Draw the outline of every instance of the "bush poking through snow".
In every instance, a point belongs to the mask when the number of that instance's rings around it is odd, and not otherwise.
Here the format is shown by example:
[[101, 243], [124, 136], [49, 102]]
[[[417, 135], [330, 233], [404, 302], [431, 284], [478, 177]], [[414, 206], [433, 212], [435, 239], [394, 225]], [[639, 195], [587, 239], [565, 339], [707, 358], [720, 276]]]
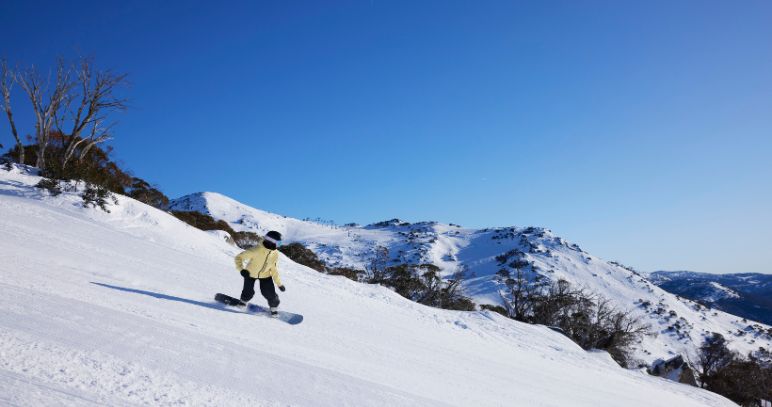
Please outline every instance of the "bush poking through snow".
[[[65, 148], [62, 144], [61, 134], [52, 134], [52, 143], [46, 148], [46, 158], [47, 168], [40, 173], [45, 177], [65, 182], [72, 180], [78, 180], [98, 186], [111, 192], [129, 196], [142, 202], [163, 210], [167, 207], [169, 200], [158, 188], [150, 185], [147, 181], [131, 175], [109, 157], [112, 151], [111, 147], [101, 148], [95, 145], [83, 153], [79, 159], [70, 161], [67, 165], [64, 164]], [[37, 159], [37, 146], [24, 146], [28, 163], [34, 163]], [[4, 156], [11, 159], [19, 154], [13, 149]]]
[[483, 304], [479, 307], [483, 310], [489, 310], [497, 313], [506, 317], [509, 317], [509, 315], [506, 308], [502, 307], [502, 306], [486, 304]]
[[293, 261], [299, 264], [303, 265], [319, 272], [334, 275], [340, 275], [355, 281], [361, 281], [366, 272], [346, 267], [340, 267], [334, 268], [329, 266], [317, 256], [315, 252], [307, 248], [303, 244], [296, 242], [278, 247], [280, 251]]
[[215, 220], [212, 216], [196, 211], [171, 211], [170, 213], [177, 218], [194, 227], [205, 231], [220, 230], [227, 232], [232, 238], [234, 243], [240, 248], [245, 250], [253, 247], [258, 243], [260, 236], [256, 233], [244, 231], [242, 232], [237, 232], [226, 222], [222, 220]]
[[83, 202], [83, 206], [87, 207], [91, 206], [95, 208], [98, 207], [109, 214], [111, 212], [107, 209], [107, 205], [111, 202], [117, 205], [117, 198], [108, 189], [98, 185], [86, 184], [86, 187], [81, 195]]
[[556, 327], [584, 349], [604, 349], [623, 367], [629, 367], [628, 349], [638, 337], [647, 333], [649, 329], [628, 312], [618, 310], [612, 306], [610, 300], [602, 296], [580, 288], [574, 288], [566, 281], [543, 282], [538, 279], [529, 280], [521, 270], [517, 269], [517, 274], [513, 276], [503, 268], [498, 274], [499, 282], [508, 289], [502, 293], [508, 316], [519, 321]]
[[260, 237], [258, 234], [251, 232], [244, 231], [242, 232], [235, 232], [231, 234], [235, 244], [240, 248], [245, 249], [245, 250], [256, 246], [258, 242]]
[[758, 406], [760, 400], [772, 400], [772, 362], [768, 358], [768, 353], [764, 351], [757, 355], [751, 354], [744, 358], [729, 350], [725, 338], [718, 333], [714, 333], [706, 338], [700, 349], [699, 357], [701, 386], [706, 389], [722, 395], [734, 401], [743, 406]]
[[228, 232], [232, 236], [236, 233], [228, 224], [228, 223], [222, 220], [215, 220], [212, 216], [195, 211], [171, 211], [172, 215], [194, 227], [205, 231], [214, 230], [222, 230]]
[[47, 190], [51, 196], [57, 196], [61, 194], [62, 190], [58, 180], [47, 178], [42, 178], [36, 185], [36, 187]]
[[391, 288], [401, 296], [428, 306], [445, 309], [471, 311], [476, 309], [476, 304], [462, 293], [460, 285], [462, 280], [458, 274], [444, 281], [437, 273], [441, 270], [433, 264], [422, 264], [418, 265], [408, 264], [402, 264], [386, 268], [382, 274], [376, 274], [376, 279], [372, 279], [367, 282], [381, 284]]
[[159, 209], [165, 210], [169, 204], [169, 199], [157, 188], [152, 186], [146, 181], [140, 178], [134, 177], [128, 191], [127, 195], [139, 201]]
[[306, 266], [319, 272], [326, 272], [327, 268], [325, 264], [318, 257], [313, 251], [298, 243], [291, 243], [279, 247], [279, 250], [296, 263]]
[[364, 271], [346, 267], [340, 267], [336, 268], [328, 269], [328, 274], [333, 275], [338, 275], [343, 276], [354, 281], [360, 281], [365, 272]]

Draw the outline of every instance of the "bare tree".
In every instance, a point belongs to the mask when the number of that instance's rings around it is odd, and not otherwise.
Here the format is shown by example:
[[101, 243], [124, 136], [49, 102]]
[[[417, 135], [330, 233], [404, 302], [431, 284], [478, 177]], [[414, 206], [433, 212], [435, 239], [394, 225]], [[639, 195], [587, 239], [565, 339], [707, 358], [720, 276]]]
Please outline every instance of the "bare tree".
[[533, 304], [532, 298], [533, 292], [533, 286], [525, 277], [521, 267], [515, 269], [516, 275], [512, 278], [506, 278], [505, 283], [509, 290], [509, 295], [508, 307], [512, 318], [521, 321], [526, 321], [526, 317], [530, 314], [531, 308]]
[[26, 93], [32, 105], [35, 119], [35, 138], [37, 145], [37, 167], [44, 171], [46, 164], [46, 150], [50, 143], [53, 130], [56, 124], [57, 114], [65, 102], [72, 85], [70, 78], [70, 71], [65, 65], [64, 60], [60, 59], [57, 62], [55, 77], [52, 87], [50, 73], [48, 78], [44, 79], [34, 66], [17, 74], [16, 77], [19, 84]]
[[18, 133], [13, 116], [11, 104], [11, 93], [16, 79], [14, 72], [10, 70], [5, 59], [0, 62], [0, 92], [2, 92], [3, 102], [3, 108], [8, 119], [12, 134], [15, 140], [19, 156], [18, 161], [23, 164], [25, 161], [25, 153], [23, 145]]
[[[73, 89], [78, 89], [68, 94], [66, 101], [66, 114], [70, 114], [71, 128], [69, 134], [62, 131], [60, 126], [64, 121], [58, 117], [56, 122], [63, 139], [62, 141], [64, 152], [62, 166], [63, 170], [72, 158], [76, 151], [80, 151], [79, 157], [81, 161], [92, 147], [111, 138], [110, 130], [114, 124], [105, 122], [110, 112], [126, 109], [126, 100], [117, 97], [114, 92], [118, 86], [125, 84], [126, 80], [126, 74], [114, 74], [110, 71], [101, 71], [93, 72], [90, 59], [81, 59], [77, 74], [77, 85], [73, 84]], [[77, 108], [71, 110], [72, 104], [77, 100]]]
[[465, 296], [461, 284], [469, 275], [468, 267], [466, 265], [462, 265], [459, 270], [452, 274], [446, 281], [441, 293], [441, 302], [440, 307], [447, 309], [473, 310], [476, 309], [476, 305], [469, 298]]
[[47, 149], [55, 139], [61, 142], [60, 170], [64, 170], [75, 157], [81, 161], [94, 146], [111, 138], [111, 129], [114, 123], [108, 121], [110, 114], [117, 111], [126, 109], [126, 100], [116, 96], [116, 91], [119, 86], [126, 84], [126, 75], [114, 73], [108, 70], [94, 71], [91, 59], [81, 58], [78, 65], [68, 65], [62, 58], [57, 61], [55, 72], [43, 77], [34, 65], [25, 71], [11, 72], [3, 62], [2, 90], [5, 110], [12, 127], [12, 132], [23, 155], [23, 150], [20, 139], [17, 134], [10, 105], [10, 92], [12, 83], [18, 83], [26, 94], [32, 106], [35, 120], [35, 140], [37, 147], [37, 159], [36, 166], [42, 170], [47, 170]]
[[389, 248], [380, 245], [374, 248], [374, 254], [366, 268], [366, 278], [369, 283], [381, 283], [385, 277], [386, 268], [390, 257]]
[[710, 381], [713, 377], [716, 374], [733, 360], [736, 356], [727, 348], [726, 339], [720, 334], [714, 333], [705, 339], [699, 350], [698, 360], [700, 369], [699, 375], [702, 388], [709, 387]]

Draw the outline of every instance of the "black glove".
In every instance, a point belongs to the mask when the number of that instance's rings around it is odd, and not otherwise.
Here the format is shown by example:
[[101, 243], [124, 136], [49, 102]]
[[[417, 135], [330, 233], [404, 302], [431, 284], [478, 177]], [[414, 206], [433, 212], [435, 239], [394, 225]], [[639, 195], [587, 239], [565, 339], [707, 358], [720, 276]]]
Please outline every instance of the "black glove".
[[281, 286], [277, 287], [281, 290], [280, 291], [284, 292], [286, 289], [282, 284]]
[[241, 276], [246, 277], [250, 277], [249, 272], [250, 271], [245, 270], [241, 270], [240, 273]]

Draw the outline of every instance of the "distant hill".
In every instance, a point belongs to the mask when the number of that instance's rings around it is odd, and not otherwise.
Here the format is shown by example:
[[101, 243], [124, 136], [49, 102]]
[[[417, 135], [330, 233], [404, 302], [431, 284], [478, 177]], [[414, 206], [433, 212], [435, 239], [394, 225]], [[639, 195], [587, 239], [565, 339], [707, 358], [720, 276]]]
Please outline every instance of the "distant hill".
[[684, 271], [658, 271], [650, 274], [649, 280], [664, 290], [701, 303], [707, 306], [749, 319], [772, 325], [772, 275], [755, 273], [715, 274]]

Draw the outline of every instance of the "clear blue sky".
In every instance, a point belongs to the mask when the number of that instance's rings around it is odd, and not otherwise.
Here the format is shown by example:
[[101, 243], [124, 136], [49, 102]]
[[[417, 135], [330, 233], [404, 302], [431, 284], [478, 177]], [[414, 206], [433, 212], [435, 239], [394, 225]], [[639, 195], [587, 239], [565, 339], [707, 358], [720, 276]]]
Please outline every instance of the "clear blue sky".
[[[714, 272], [772, 272], [772, 2], [766, 1], [345, 1], [152, 2], [6, 1], [0, 2], [0, 54], [14, 63], [50, 65], [56, 56], [94, 56], [98, 65], [129, 73], [132, 109], [120, 116], [114, 143], [117, 158], [136, 174], [158, 184], [171, 198], [202, 190], [217, 191], [254, 206], [287, 215], [366, 223], [394, 217], [459, 223], [468, 226], [543, 225], [594, 254], [645, 270], [680, 269]], [[3, 117], [0, 144], [13, 144]]]

